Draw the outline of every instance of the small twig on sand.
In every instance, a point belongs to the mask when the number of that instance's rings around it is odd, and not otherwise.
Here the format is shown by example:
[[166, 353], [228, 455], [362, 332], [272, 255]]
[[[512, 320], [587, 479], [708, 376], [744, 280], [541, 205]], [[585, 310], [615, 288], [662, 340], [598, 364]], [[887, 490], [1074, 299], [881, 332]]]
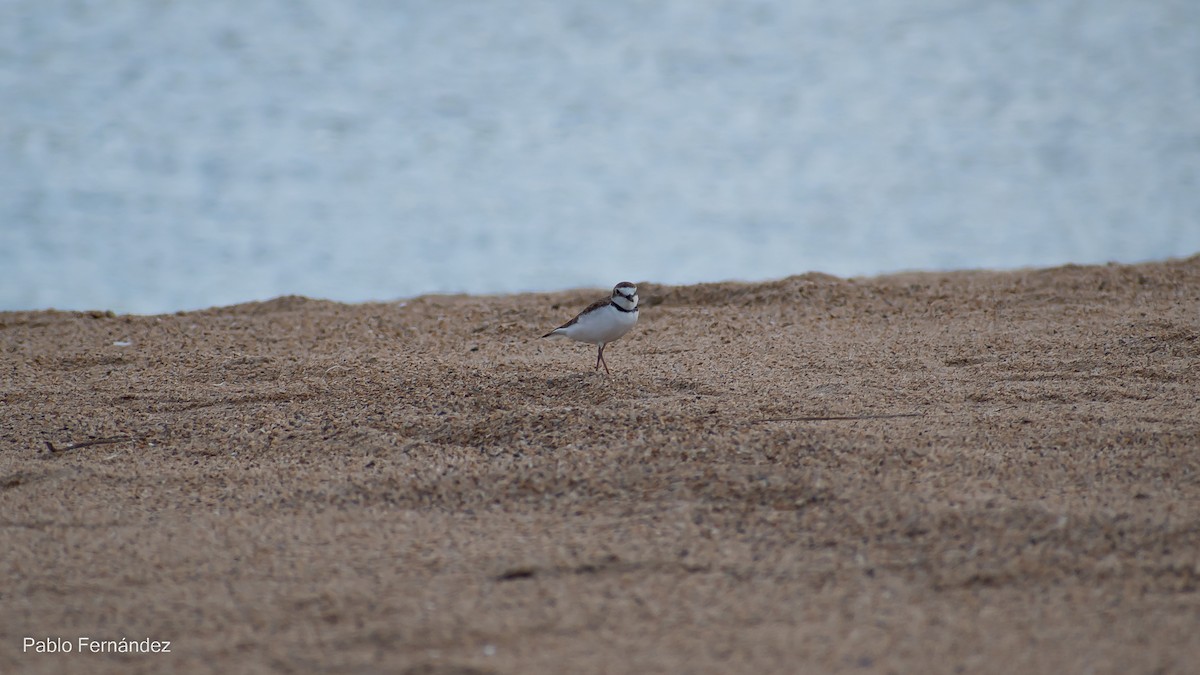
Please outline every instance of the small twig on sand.
[[121, 436], [117, 437], [109, 437], [74, 443], [61, 448], [56, 448], [48, 439], [45, 443], [50, 453], [59, 453], [83, 448], [91, 446], [126, 442], [135, 440], [135, 438], [130, 436]]
[[923, 415], [922, 413], [900, 413], [896, 414], [851, 415], [847, 416], [815, 416], [799, 417], [771, 418], [754, 420], [755, 423], [778, 422], [833, 421], [858, 420], [881, 419], [912, 417], [919, 417]]

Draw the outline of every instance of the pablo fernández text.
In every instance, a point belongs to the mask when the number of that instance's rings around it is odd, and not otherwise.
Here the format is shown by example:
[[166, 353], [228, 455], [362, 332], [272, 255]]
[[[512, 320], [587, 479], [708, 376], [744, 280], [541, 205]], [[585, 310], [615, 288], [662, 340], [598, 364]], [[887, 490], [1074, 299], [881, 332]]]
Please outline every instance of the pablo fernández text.
[[52, 637], [41, 639], [30, 637], [23, 638], [23, 653], [56, 654], [76, 653], [87, 654], [129, 654], [152, 653], [171, 653], [171, 641], [152, 640], [148, 638], [140, 640], [132, 640], [123, 637], [118, 640], [97, 639], [84, 636], [74, 641], [68, 639]]

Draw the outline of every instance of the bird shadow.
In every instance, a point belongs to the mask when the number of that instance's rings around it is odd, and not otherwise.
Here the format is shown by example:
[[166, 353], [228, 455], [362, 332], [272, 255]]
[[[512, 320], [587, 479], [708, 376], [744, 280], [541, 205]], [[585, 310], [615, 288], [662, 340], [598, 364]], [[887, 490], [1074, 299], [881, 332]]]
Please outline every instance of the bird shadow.
[[582, 390], [611, 385], [615, 377], [606, 373], [602, 371], [587, 371], [552, 377], [546, 380], [546, 386], [551, 388], [573, 390]]

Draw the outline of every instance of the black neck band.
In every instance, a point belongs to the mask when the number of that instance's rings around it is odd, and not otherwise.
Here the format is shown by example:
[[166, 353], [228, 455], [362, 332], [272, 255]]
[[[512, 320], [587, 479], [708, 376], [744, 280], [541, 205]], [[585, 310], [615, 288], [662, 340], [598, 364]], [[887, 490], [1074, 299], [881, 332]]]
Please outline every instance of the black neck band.
[[631, 309], [627, 309], [623, 307], [614, 300], [610, 300], [610, 304], [620, 311], [626, 313], [637, 312], [638, 310], [637, 305]]

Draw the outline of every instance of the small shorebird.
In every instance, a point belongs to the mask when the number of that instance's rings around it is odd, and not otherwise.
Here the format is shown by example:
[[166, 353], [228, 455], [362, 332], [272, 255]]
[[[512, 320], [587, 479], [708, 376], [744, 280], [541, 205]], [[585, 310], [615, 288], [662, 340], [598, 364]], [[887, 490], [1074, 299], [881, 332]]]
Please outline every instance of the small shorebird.
[[599, 369], [602, 364], [608, 374], [609, 370], [603, 356], [604, 347], [629, 332], [636, 323], [639, 315], [637, 289], [635, 285], [629, 282], [621, 282], [614, 287], [610, 297], [593, 303], [568, 322], [541, 337], [564, 336], [576, 341], [598, 345], [598, 355], [595, 368]]

